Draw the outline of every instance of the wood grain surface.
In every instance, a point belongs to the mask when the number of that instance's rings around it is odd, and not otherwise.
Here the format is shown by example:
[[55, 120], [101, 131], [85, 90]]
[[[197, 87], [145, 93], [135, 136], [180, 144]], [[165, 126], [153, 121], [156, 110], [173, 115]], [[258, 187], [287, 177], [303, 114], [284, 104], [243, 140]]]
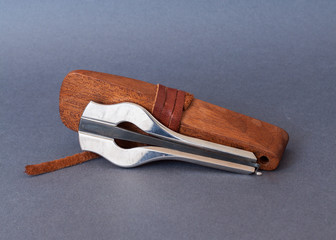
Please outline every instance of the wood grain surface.
[[[180, 127], [179, 132], [186, 135], [254, 152], [263, 170], [272, 170], [276, 169], [286, 147], [289, 138], [287, 132], [276, 126], [224, 108], [209, 103], [198, 99], [193, 99], [192, 95], [187, 93], [185, 98], [184, 111]], [[60, 103], [59, 107], [61, 119], [66, 126], [74, 131], [78, 130], [79, 121], [83, 111], [87, 104], [91, 101], [104, 104], [113, 104], [123, 102], [132, 102], [140, 105], [152, 112], [157, 89], [156, 85], [133, 79], [109, 74], [83, 70], [77, 70], [69, 73], [63, 81], [60, 93]]]

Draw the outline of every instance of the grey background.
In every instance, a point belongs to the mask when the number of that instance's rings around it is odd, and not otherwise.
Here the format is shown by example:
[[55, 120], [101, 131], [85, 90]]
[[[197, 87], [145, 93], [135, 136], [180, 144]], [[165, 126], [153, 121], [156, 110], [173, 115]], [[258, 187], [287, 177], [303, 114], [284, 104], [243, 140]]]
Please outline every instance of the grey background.
[[[336, 227], [335, 149], [336, 131], [335, 84], [336, 72], [336, 1], [0, 1], [0, 154], [0, 239], [335, 239]], [[264, 173], [262, 177], [237, 175], [180, 162], [160, 162], [130, 170], [120, 169], [102, 158], [77, 166], [35, 177], [24, 175], [24, 166], [66, 156], [80, 151], [76, 134], [63, 126], [58, 114], [58, 93], [64, 77], [70, 70], [84, 69], [110, 73], [162, 84], [192, 92], [198, 98], [282, 127], [289, 132], [290, 141], [278, 171]]]

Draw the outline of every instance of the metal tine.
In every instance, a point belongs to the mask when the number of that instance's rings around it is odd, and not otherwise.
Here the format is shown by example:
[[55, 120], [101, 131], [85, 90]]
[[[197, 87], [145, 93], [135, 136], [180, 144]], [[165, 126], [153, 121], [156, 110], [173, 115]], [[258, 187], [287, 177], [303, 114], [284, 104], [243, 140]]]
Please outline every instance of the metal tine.
[[85, 132], [80, 131], [79, 134], [80, 143], [82, 150], [95, 152], [108, 160], [118, 166], [128, 168], [139, 166], [150, 162], [162, 160], [179, 160], [196, 164], [232, 172], [244, 174], [249, 174], [256, 173], [256, 168], [251, 166], [240, 164], [230, 162], [207, 157], [178, 151], [160, 147], [151, 146], [137, 147], [129, 149], [120, 148], [113, 139], [108, 138]]
[[116, 139], [134, 142], [141, 143], [164, 148], [171, 149], [179, 151], [203, 156], [240, 164], [244, 164], [249, 166], [258, 167], [256, 163], [247, 161], [243, 161], [232, 156], [218, 151], [213, 151], [208, 149], [204, 149], [197, 146], [191, 145], [181, 141], [172, 140], [168, 138], [160, 138], [155, 136], [149, 135], [145, 135], [115, 126], [116, 125], [105, 123], [107, 122], [101, 122], [97, 119], [93, 120], [82, 116], [80, 124], [80, 131], [100, 136], [106, 137], [112, 139]]

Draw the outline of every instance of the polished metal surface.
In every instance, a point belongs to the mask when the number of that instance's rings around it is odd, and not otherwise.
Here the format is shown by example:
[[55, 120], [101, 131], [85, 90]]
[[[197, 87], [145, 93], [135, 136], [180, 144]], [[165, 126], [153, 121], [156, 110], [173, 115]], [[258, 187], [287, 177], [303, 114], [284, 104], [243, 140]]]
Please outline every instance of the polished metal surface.
[[[123, 103], [111, 105], [106, 105], [90, 102], [87, 106], [82, 115], [78, 131], [81, 149], [94, 152], [104, 157], [116, 165], [123, 167], [135, 167], [152, 161], [172, 159], [184, 161], [228, 171], [247, 174], [256, 173], [259, 166], [256, 162], [256, 156], [251, 152], [213, 143], [179, 134], [169, 129], [156, 120], [147, 110], [140, 106], [132, 103]], [[128, 149], [120, 148], [113, 139], [117, 139], [147, 144], [151, 146], [144, 146]], [[118, 127], [121, 122], [130, 122], [138, 127], [150, 135], [145, 135]]]

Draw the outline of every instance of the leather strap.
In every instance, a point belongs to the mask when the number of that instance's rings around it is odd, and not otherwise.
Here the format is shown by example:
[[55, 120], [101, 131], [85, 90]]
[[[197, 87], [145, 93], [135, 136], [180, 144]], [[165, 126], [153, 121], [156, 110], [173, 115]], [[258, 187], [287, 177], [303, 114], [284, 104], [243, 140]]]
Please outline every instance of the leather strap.
[[185, 100], [186, 92], [179, 90], [171, 88], [166, 87], [162, 85], [158, 84], [157, 87], [157, 93], [155, 103], [154, 103], [152, 112], [153, 116], [163, 124], [174, 131], [178, 131], [181, 122], [182, 116]]
[[186, 95], [186, 92], [178, 90], [177, 93], [174, 110], [170, 118], [170, 121], [168, 127], [173, 130], [176, 131], [180, 130], [179, 129], [182, 117], [184, 104]]
[[27, 165], [25, 168], [25, 172], [29, 175], [37, 175], [58, 170], [63, 168], [68, 167], [82, 163], [96, 158], [99, 158], [100, 156], [94, 153], [90, 152], [82, 152], [71, 156], [67, 156], [67, 157], [55, 160], [32, 165]]
[[159, 117], [157, 118], [166, 126], [168, 126], [170, 121], [170, 119], [174, 110], [176, 100], [177, 90], [175, 89], [170, 88], [166, 88], [166, 98], [164, 106], [161, 110], [161, 113]]
[[157, 84], [157, 88], [155, 100], [152, 111], [153, 116], [158, 119], [160, 117], [162, 109], [163, 109], [166, 99], [166, 87], [160, 84]]

